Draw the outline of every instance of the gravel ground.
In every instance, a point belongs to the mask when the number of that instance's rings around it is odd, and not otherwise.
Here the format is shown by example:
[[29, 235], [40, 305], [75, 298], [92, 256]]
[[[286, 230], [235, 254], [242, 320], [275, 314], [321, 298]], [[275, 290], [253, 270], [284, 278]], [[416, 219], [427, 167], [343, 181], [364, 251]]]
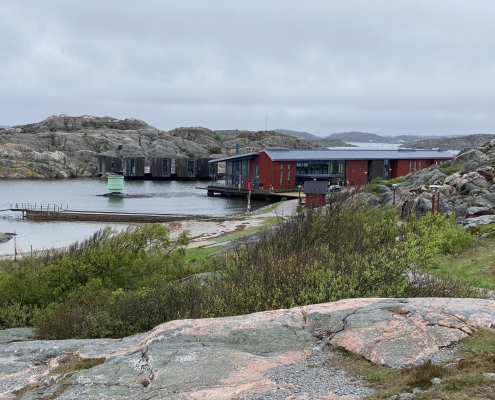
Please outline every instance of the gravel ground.
[[322, 350], [318, 347], [315, 347], [312, 353], [303, 361], [293, 364], [273, 368], [266, 373], [265, 377], [277, 383], [277, 388], [263, 393], [242, 398], [242, 400], [263, 400], [296, 399], [325, 399], [338, 400], [336, 399], [348, 400], [361, 399], [373, 393], [374, 390], [365, 381], [348, 376], [346, 372], [331, 365], [333, 353], [327, 349]]

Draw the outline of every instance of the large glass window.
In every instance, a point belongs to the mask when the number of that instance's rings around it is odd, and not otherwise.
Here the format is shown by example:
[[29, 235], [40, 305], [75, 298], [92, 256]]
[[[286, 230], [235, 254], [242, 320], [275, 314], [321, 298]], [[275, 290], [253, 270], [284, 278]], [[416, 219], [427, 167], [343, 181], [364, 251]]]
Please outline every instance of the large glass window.
[[131, 158], [130, 161], [130, 172], [131, 174], [135, 174], [136, 172], [136, 160], [135, 158]]
[[283, 185], [283, 172], [284, 164], [281, 164], [280, 167], [280, 185]]
[[[345, 166], [345, 162], [342, 160], [335, 161], [319, 161], [297, 162], [296, 165], [296, 175], [323, 175], [336, 174], [334, 175], [344, 174]], [[357, 168], [357, 162], [356, 165]]]
[[237, 186], [244, 181], [249, 179], [249, 159], [245, 159], [243, 160], [234, 160], [226, 162], [226, 185], [231, 186]]
[[287, 169], [287, 182], [290, 186], [291, 182], [291, 166], [292, 165], [288, 164]]

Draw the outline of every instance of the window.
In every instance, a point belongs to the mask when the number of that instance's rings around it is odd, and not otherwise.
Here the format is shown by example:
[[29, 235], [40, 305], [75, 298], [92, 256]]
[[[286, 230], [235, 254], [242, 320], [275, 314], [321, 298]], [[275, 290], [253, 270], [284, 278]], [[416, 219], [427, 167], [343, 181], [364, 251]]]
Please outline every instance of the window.
[[163, 159], [162, 162], [162, 174], [165, 175], [169, 174], [169, 160], [167, 159]]
[[136, 160], [135, 158], [131, 158], [130, 161], [130, 172], [131, 174], [135, 174], [136, 172]]
[[362, 167], [361, 165], [363, 171], [365, 169], [364, 166], [364, 162], [362, 162]]
[[188, 170], [188, 174], [189, 176], [193, 176], [195, 175], [194, 166], [195, 164], [194, 159], [188, 159], [188, 164], [187, 162]]
[[282, 163], [280, 166], [280, 185], [283, 185], [283, 169], [284, 165]]
[[291, 166], [292, 165], [288, 164], [287, 169], [287, 182], [290, 186], [291, 182]]

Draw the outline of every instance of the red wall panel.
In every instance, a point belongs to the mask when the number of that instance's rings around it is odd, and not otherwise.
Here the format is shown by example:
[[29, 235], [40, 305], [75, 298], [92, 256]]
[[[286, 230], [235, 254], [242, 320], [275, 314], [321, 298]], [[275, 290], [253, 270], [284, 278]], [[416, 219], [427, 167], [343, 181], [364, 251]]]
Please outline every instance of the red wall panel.
[[349, 185], [362, 185], [366, 184], [368, 169], [368, 162], [365, 160], [347, 160], [346, 163], [346, 180]]
[[[273, 161], [267, 156], [265, 152], [260, 152], [259, 156], [251, 160], [251, 164], [258, 163], [259, 165], [259, 180], [263, 185], [265, 189], [269, 188], [272, 184], [274, 189], [290, 189], [295, 187], [296, 163], [295, 161]], [[281, 166], [283, 166], [283, 171], [282, 169], [283, 177], [282, 184], [280, 184], [280, 176]], [[288, 180], [288, 165], [290, 165], [290, 183]], [[250, 172], [251, 179], [254, 171], [254, 168]]]

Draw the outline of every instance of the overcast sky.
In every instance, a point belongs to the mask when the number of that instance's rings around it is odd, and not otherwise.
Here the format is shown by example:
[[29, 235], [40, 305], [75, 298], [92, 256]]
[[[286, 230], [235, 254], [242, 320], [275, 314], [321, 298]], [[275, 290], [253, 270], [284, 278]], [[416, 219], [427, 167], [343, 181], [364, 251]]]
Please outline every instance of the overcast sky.
[[433, 135], [495, 133], [495, 1], [466, 0], [462, 1], [292, 0], [197, 0], [160, 1], [90, 0], [0, 0], [0, 125], [17, 125], [38, 122], [52, 115], [90, 115], [140, 119], [160, 129], [168, 130], [182, 126], [202, 126], [212, 129], [264, 130], [268, 118], [268, 129], [282, 128], [309, 132], [320, 136], [354, 130], [387, 135], [413, 134]]

